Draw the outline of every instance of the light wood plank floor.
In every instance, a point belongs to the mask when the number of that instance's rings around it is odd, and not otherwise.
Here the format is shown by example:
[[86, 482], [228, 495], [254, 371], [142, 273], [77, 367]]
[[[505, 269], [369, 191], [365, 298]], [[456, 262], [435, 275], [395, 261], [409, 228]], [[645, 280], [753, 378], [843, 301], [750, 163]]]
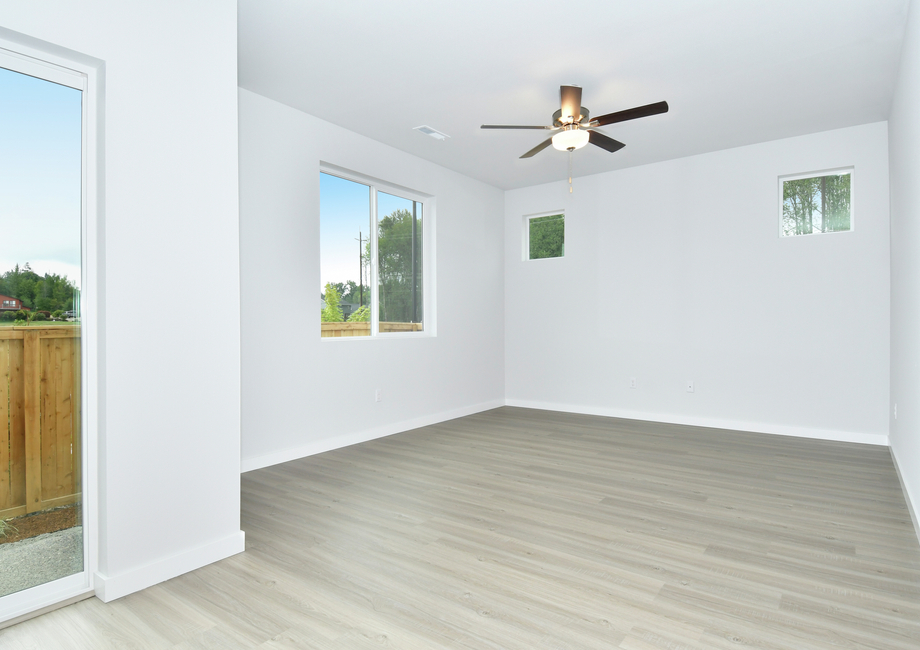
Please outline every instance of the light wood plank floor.
[[112, 648], [292, 648], [659, 649], [752, 648], [809, 650], [830, 648], [915, 649], [920, 647], [920, 551], [887, 448], [546, 412], [506, 407], [243, 475], [242, 526], [247, 535], [247, 552], [107, 605], [91, 599], [0, 632], [0, 647], [5, 649]]

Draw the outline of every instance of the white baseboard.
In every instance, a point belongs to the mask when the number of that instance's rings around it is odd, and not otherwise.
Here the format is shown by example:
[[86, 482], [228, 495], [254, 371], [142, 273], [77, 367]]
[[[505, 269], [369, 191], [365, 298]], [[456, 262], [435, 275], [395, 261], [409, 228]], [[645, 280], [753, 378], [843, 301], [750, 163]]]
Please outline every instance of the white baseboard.
[[504, 403], [509, 406], [620, 418], [674, 424], [780, 435], [845, 442], [889, 446], [889, 438], [887, 434], [862, 433], [810, 428], [766, 423], [654, 413], [599, 407], [509, 399]]
[[250, 458], [244, 458], [241, 463], [241, 472], [247, 472], [348, 446], [431, 425], [504, 406], [505, 400], [495, 400], [474, 405], [428, 415], [362, 431], [320, 439], [300, 446]]
[[114, 576], [108, 576], [96, 571], [94, 582], [96, 596], [104, 602], [109, 602], [239, 553], [245, 551], [245, 533], [241, 530], [214, 542], [185, 551], [181, 553]]
[[920, 542], [920, 518], [913, 502], [899, 465], [894, 447], [890, 447], [891, 456], [903, 493], [908, 511], [911, 519], [919, 542]]

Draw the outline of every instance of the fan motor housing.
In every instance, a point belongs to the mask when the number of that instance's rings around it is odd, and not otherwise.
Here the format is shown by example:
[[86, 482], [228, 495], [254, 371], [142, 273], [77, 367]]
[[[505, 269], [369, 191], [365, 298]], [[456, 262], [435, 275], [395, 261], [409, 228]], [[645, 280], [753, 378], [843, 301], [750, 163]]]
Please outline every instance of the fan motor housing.
[[[561, 127], [568, 123], [565, 123], [560, 121], [562, 110], [561, 108], [554, 111], [552, 118], [554, 127]], [[581, 109], [581, 115], [580, 119], [574, 122], [580, 124], [589, 121], [589, 110], [582, 106]]]

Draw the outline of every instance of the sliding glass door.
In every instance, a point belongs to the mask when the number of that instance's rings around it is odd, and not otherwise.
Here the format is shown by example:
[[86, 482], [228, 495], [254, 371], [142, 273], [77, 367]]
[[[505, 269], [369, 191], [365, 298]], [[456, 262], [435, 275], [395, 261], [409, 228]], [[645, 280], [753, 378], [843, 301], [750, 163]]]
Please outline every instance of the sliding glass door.
[[0, 49], [0, 621], [89, 589], [88, 560], [83, 511], [85, 461], [82, 285], [83, 281], [83, 232], [85, 215], [86, 77], [81, 73]]

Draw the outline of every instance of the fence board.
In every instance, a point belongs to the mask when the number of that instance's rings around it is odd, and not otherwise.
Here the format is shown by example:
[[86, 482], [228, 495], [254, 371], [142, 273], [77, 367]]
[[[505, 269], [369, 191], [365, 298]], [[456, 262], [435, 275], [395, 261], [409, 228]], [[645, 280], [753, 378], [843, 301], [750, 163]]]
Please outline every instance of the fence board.
[[39, 500], [43, 501], [49, 497], [49, 493], [56, 491], [56, 468], [57, 460], [54, 409], [48, 407], [54, 403], [54, 393], [55, 383], [54, 378], [53, 355], [46, 341], [38, 341], [40, 374], [41, 400], [40, 414], [41, 418], [41, 496]]
[[74, 493], [73, 476], [72, 432], [70, 407], [73, 385], [73, 367], [70, 352], [72, 345], [72, 339], [43, 339], [42, 353], [47, 355], [46, 372], [42, 379], [43, 383], [51, 386], [46, 391], [47, 398], [43, 401], [42, 408], [49, 416], [43, 420], [49, 424], [42, 432], [42, 438], [51, 437], [49, 466], [53, 466], [53, 472], [49, 480], [42, 479], [43, 500], [57, 499]]
[[26, 483], [26, 512], [34, 512], [41, 509], [42, 452], [41, 427], [41, 358], [39, 341], [37, 331], [24, 332], [24, 359], [28, 361], [24, 365], [23, 377], [25, 428], [27, 433], [25, 449]]
[[42, 501], [59, 496], [61, 485], [59, 466], [59, 454], [60, 442], [57, 427], [57, 389], [61, 380], [59, 369], [59, 353], [55, 344], [59, 339], [41, 341], [39, 347], [41, 358], [40, 362], [41, 372], [40, 382], [42, 389], [41, 416], [42, 475], [41, 480], [42, 492], [41, 497]]
[[57, 427], [63, 443], [59, 448], [59, 464], [64, 463], [66, 467], [66, 472], [60, 476], [62, 483], [66, 488], [65, 494], [72, 494], [80, 489], [74, 483], [74, 471], [75, 457], [73, 453], [73, 399], [75, 373], [80, 370], [73, 364], [73, 355], [74, 339], [61, 339], [61, 358], [60, 362], [61, 386], [58, 392], [58, 416]]
[[9, 397], [10, 431], [11, 476], [14, 505], [24, 509], [26, 501], [26, 469], [25, 438], [24, 387], [22, 380], [24, 369], [24, 342], [21, 336], [18, 340], [10, 340], [10, 374]]
[[10, 340], [0, 341], [0, 511], [13, 507], [12, 470], [11, 466], [9, 413], [10, 349]]
[[81, 491], [82, 487], [82, 381], [83, 373], [81, 340], [78, 333], [77, 337], [73, 338], [71, 342], [72, 349], [73, 377], [73, 392], [71, 400], [71, 415], [73, 458], [73, 483], [76, 491]]

